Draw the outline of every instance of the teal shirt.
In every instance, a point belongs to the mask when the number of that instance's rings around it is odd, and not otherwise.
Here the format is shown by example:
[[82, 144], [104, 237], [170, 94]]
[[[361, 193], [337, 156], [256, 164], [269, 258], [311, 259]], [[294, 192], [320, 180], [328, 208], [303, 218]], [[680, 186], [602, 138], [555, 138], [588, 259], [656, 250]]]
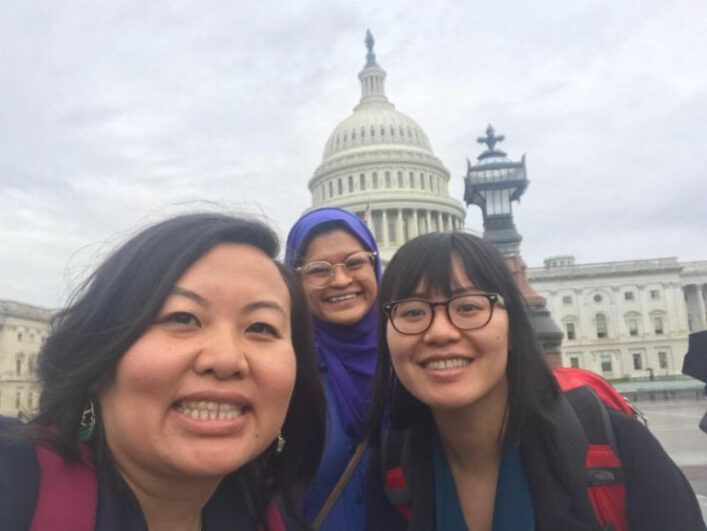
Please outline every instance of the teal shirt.
[[[531, 493], [522, 464], [518, 448], [508, 446], [505, 450], [500, 464], [493, 519], [493, 531], [535, 531], [535, 519]], [[453, 476], [441, 447], [440, 439], [435, 435], [433, 444], [436, 518], [436, 531], [468, 531], [463, 515]]]

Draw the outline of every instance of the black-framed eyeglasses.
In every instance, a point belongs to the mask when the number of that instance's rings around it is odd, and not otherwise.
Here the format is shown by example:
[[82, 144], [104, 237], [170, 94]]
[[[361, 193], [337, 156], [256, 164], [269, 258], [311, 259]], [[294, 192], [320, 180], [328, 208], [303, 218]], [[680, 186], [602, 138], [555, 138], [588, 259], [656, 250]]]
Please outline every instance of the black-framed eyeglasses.
[[357, 279], [371, 271], [375, 262], [376, 252], [361, 251], [352, 254], [346, 258], [345, 262], [334, 264], [323, 260], [313, 261], [296, 268], [296, 270], [302, 277], [304, 283], [315, 288], [324, 288], [331, 284], [335, 276], [335, 268], [340, 266], [344, 268], [347, 274], [351, 277]]
[[457, 328], [464, 330], [472, 330], [481, 328], [487, 325], [491, 320], [495, 305], [505, 307], [504, 299], [498, 294], [481, 292], [469, 292], [452, 297], [446, 301], [432, 302], [422, 299], [412, 298], [392, 301], [384, 305], [384, 309], [394, 329], [399, 333], [408, 335], [419, 334], [428, 330], [432, 324], [434, 317], [434, 309], [438, 306], [444, 306], [449, 320]]

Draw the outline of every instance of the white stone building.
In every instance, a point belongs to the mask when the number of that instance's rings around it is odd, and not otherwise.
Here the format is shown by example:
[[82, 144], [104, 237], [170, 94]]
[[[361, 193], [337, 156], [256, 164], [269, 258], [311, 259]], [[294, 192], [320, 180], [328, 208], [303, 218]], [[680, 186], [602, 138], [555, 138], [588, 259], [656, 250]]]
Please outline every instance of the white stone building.
[[705, 295], [707, 291], [707, 261], [681, 263], [675, 258], [668, 258], [587, 264], [575, 264], [572, 256], [560, 256], [545, 260], [545, 268], [528, 268], [528, 277], [535, 289], [547, 299], [548, 309], [565, 334], [562, 346], [563, 365], [589, 369], [610, 378], [638, 377], [659, 376], [680, 374], [684, 355], [687, 350], [689, 332], [705, 329]]
[[336, 126], [326, 143], [322, 161], [309, 182], [313, 208], [328, 206], [344, 208], [367, 220], [376, 237], [383, 260], [387, 262], [398, 247], [415, 236], [428, 232], [457, 230], [463, 228], [466, 211], [459, 201], [451, 198], [448, 193], [449, 171], [434, 154], [424, 130], [411, 118], [397, 110], [385, 95], [384, 84], [386, 73], [376, 62], [373, 52], [373, 39], [369, 32], [366, 41], [368, 48], [367, 63], [358, 76], [361, 84], [361, 99], [351, 115]]
[[39, 351], [49, 333], [52, 314], [49, 310], [12, 301], [0, 300], [0, 415], [25, 418], [33, 414], [38, 405], [39, 391], [36, 375], [36, 359]]

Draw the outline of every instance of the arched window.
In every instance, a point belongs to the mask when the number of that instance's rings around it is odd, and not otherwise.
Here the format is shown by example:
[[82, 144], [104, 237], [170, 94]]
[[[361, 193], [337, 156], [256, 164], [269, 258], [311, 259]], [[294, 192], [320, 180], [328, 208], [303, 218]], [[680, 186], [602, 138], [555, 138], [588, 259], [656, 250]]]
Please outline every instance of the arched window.
[[359, 178], [360, 182], [360, 187], [359, 185], [360, 190], [366, 190], [365, 174], [361, 173]]
[[343, 193], [343, 185], [341, 177], [340, 179], [339, 177], [337, 181], [338, 195], [342, 195]]
[[413, 172], [409, 172], [409, 182], [410, 188], [415, 188], [415, 183], [414, 174]]
[[597, 338], [604, 338], [608, 337], [608, 334], [606, 316], [602, 313], [597, 313], [595, 317], [595, 324], [596, 328]]
[[387, 188], [391, 188], [391, 176], [389, 171], [386, 171], [385, 174], [385, 187]]
[[378, 176], [377, 172], [373, 172], [372, 177], [372, 185], [373, 189], [377, 189], [379, 186]]
[[398, 171], [397, 174], [398, 188], [403, 188], [403, 173], [400, 171]]

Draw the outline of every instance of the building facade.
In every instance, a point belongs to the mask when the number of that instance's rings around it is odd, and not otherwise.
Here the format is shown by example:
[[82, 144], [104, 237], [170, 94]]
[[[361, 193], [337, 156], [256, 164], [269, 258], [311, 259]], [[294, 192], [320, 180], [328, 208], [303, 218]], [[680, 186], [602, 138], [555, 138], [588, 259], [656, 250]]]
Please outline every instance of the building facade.
[[351, 115], [336, 126], [326, 142], [322, 160], [308, 184], [312, 197], [312, 208], [331, 206], [343, 208], [367, 220], [377, 240], [382, 259], [387, 262], [402, 244], [418, 235], [429, 232], [458, 230], [463, 228], [466, 211], [460, 202], [450, 197], [448, 191], [450, 172], [435, 155], [425, 132], [414, 120], [396, 109], [386, 96], [384, 86], [386, 72], [377, 64], [373, 49], [373, 38], [369, 32], [366, 39], [368, 51], [366, 65], [358, 75], [361, 85], [361, 99]]
[[527, 269], [528, 277], [537, 291], [546, 298], [548, 307], [554, 318], [565, 334], [562, 351], [563, 365], [589, 369], [610, 379], [676, 375], [681, 373], [683, 359], [688, 347], [688, 333], [705, 329], [705, 295], [707, 291], [707, 261], [691, 262], [680, 262], [675, 258], [666, 258], [576, 265], [573, 256], [559, 256], [545, 260], [545, 267]]
[[36, 371], [37, 354], [49, 334], [50, 322], [53, 312], [45, 309], [12, 301], [0, 300], [0, 415], [22, 418], [29, 418], [37, 409], [40, 390], [37, 380]]

